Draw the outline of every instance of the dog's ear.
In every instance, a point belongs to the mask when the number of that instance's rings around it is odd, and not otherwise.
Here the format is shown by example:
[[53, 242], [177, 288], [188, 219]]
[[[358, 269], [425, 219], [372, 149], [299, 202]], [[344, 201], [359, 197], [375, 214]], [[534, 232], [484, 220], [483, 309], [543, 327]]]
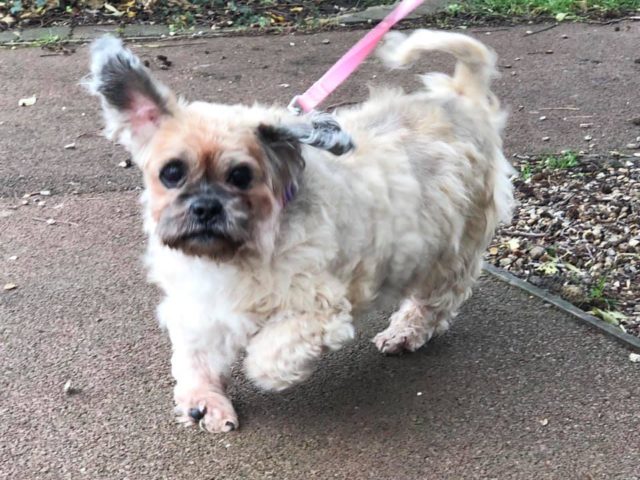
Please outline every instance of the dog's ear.
[[162, 121], [175, 113], [177, 103], [174, 96], [169, 89], [153, 78], [150, 72], [132, 52], [124, 47], [121, 40], [107, 36], [94, 42], [91, 47], [91, 76], [85, 83], [91, 92], [101, 97], [102, 106], [106, 124], [106, 134], [109, 139], [117, 140], [135, 156], [148, 143]]
[[273, 126], [262, 124], [257, 128], [257, 136], [262, 148], [266, 154], [268, 175], [272, 184], [272, 188], [276, 196], [280, 197], [284, 197], [293, 190], [297, 189], [298, 181], [305, 165], [301, 152], [300, 142], [291, 133], [287, 128]]
[[273, 189], [276, 194], [286, 194], [291, 188], [296, 189], [299, 176], [304, 168], [305, 163], [301, 151], [301, 144], [306, 144], [339, 155], [344, 154], [355, 148], [351, 138], [341, 127], [333, 115], [322, 113], [314, 113], [310, 120], [275, 126], [261, 124], [257, 130], [257, 135], [261, 145], [266, 154], [273, 184]]

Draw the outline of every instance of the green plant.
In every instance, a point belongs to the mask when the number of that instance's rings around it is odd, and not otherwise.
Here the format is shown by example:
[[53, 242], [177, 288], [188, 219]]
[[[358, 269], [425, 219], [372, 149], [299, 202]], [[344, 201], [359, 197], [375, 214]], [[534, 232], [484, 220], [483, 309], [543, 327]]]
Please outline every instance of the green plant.
[[567, 151], [559, 155], [551, 155], [544, 158], [544, 166], [549, 169], [553, 170], [574, 168], [580, 164], [578, 154], [572, 151]]
[[446, 6], [446, 12], [452, 15], [456, 15], [463, 11], [463, 7], [461, 4], [457, 3], [453, 3]]
[[59, 36], [60, 35], [54, 35], [50, 33], [45, 36], [35, 40], [34, 44], [37, 46], [41, 47], [45, 47], [54, 45], [60, 42], [61, 40]]
[[595, 286], [592, 286], [589, 292], [589, 296], [591, 300], [595, 300], [598, 301], [604, 298], [604, 294], [606, 283], [606, 277], [600, 277], [597, 282]]
[[590, 303], [595, 305], [604, 307], [608, 310], [615, 308], [617, 302], [613, 299], [610, 298], [605, 295], [607, 280], [607, 276], [603, 276], [598, 278], [595, 284], [590, 288], [589, 293], [589, 297]]
[[530, 163], [529, 162], [525, 162], [520, 165], [520, 176], [521, 176], [523, 180], [527, 180], [531, 178], [533, 173], [532, 167]]

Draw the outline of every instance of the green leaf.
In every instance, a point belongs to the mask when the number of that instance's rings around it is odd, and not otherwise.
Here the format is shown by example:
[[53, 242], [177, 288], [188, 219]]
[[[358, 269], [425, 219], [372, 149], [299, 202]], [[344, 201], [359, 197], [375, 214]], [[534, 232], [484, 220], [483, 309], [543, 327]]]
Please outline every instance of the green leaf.
[[10, 9], [10, 13], [15, 15], [21, 12], [22, 12], [23, 8], [22, 1], [20, 0], [15, 0], [12, 2], [12, 6]]
[[555, 16], [556, 21], [561, 22], [565, 20], [568, 15], [568, 13], [557, 13]]

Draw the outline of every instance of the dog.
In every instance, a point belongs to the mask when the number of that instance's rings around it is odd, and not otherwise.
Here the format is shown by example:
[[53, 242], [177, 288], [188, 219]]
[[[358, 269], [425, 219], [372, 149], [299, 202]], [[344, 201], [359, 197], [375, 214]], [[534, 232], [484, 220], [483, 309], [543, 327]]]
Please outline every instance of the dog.
[[496, 56], [480, 42], [458, 33], [418, 30], [408, 36], [397, 32], [388, 33], [378, 55], [391, 68], [407, 67], [422, 51], [445, 51], [458, 59], [453, 76], [437, 73], [422, 76], [423, 88], [408, 94], [397, 88], [374, 91], [365, 103], [329, 114], [294, 115], [284, 108], [192, 102], [176, 98], [118, 39], [106, 37], [93, 43], [88, 89], [100, 98], [108, 137], [123, 145], [144, 174], [144, 228], [149, 237], [146, 259], [150, 279], [166, 294], [157, 311], [160, 324], [167, 329], [172, 343], [171, 369], [176, 381], [174, 393], [178, 421], [214, 432], [228, 432], [239, 427], [238, 417], [226, 392], [231, 366], [244, 350], [244, 373], [261, 389], [280, 391], [307, 379], [324, 352], [339, 349], [354, 338], [353, 316], [381, 302], [397, 302], [388, 326], [372, 340], [385, 355], [417, 350], [435, 335], [445, 333], [480, 273], [483, 254], [499, 222], [509, 222], [512, 206], [511, 166], [502, 154], [501, 132], [506, 118], [490, 88]]

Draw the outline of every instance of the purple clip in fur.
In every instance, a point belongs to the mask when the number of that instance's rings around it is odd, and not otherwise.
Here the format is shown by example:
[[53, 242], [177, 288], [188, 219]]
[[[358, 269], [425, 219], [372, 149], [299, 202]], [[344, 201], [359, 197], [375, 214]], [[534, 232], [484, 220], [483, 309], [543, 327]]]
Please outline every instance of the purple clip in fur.
[[283, 207], [287, 205], [290, 201], [292, 201], [297, 191], [297, 187], [295, 183], [292, 182], [287, 186], [284, 192], [282, 201], [283, 205]]

